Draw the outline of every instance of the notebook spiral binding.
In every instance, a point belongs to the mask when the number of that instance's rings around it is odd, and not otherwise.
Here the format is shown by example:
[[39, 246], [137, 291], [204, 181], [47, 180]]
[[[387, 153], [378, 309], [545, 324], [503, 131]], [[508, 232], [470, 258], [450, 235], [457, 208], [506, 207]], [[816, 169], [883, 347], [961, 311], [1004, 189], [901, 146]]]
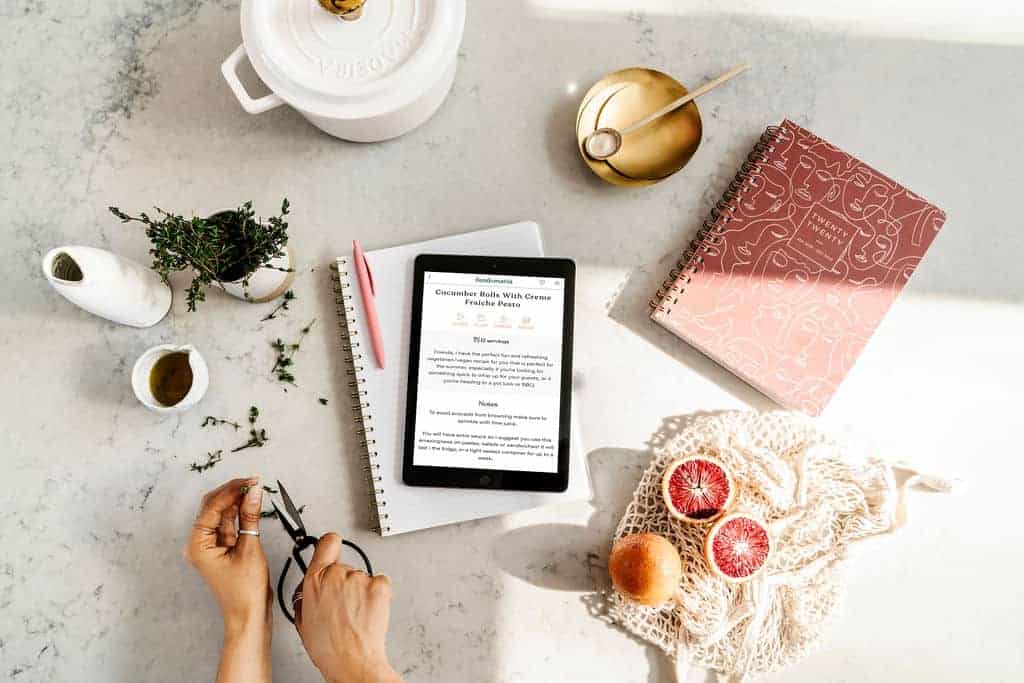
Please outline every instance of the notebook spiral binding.
[[734, 199], [740, 194], [748, 191], [751, 173], [760, 172], [760, 167], [769, 152], [774, 151], [774, 146], [784, 129], [780, 126], [769, 126], [750, 152], [719, 201], [715, 205], [692, 240], [649, 303], [650, 308], [668, 314], [703, 262], [703, 255], [711, 252], [709, 247], [719, 244], [721, 234], [735, 210]]
[[360, 445], [363, 450], [363, 471], [366, 477], [370, 498], [369, 509], [372, 530], [382, 534], [391, 530], [388, 524], [389, 515], [384, 510], [387, 504], [384, 490], [381, 485], [382, 479], [379, 474], [380, 466], [373, 436], [373, 422], [370, 404], [365, 400], [363, 355], [360, 340], [356, 339], [358, 331], [351, 322], [355, 313], [351, 291], [352, 282], [347, 269], [348, 258], [339, 258], [337, 263], [331, 264], [330, 268], [339, 326], [341, 330], [344, 359], [347, 366], [346, 373], [349, 378], [347, 384]]

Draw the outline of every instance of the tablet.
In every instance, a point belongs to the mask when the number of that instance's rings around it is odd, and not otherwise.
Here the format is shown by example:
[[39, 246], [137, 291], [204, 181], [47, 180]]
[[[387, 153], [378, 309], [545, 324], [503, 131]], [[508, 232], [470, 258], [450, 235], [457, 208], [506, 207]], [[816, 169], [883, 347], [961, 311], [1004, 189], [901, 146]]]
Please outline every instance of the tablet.
[[403, 480], [407, 485], [550, 491], [566, 491], [569, 470], [575, 265], [568, 259], [422, 255], [415, 259], [403, 469]]

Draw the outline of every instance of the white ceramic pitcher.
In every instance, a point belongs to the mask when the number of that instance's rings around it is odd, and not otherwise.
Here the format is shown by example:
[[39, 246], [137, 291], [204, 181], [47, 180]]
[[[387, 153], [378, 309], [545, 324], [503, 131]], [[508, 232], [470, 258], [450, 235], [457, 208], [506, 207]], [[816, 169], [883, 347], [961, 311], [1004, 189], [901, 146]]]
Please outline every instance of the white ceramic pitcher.
[[172, 291], [155, 272], [132, 260], [124, 258], [105, 250], [86, 246], [66, 246], [53, 249], [44, 256], [42, 263], [43, 272], [49, 283], [66, 299], [93, 314], [118, 323], [136, 327], [150, 327], [162, 320], [171, 307]]
[[[165, 344], [150, 348], [139, 357], [134, 366], [131, 379], [134, 392], [139, 401], [148, 408], [159, 413], [178, 413], [189, 409], [198, 403], [204, 396], [209, 386], [209, 373], [207, 364], [194, 346]], [[162, 357], [174, 353], [187, 353], [190, 367], [192, 371], [192, 385], [186, 395], [178, 402], [170, 406], [160, 403], [152, 393], [150, 378], [154, 366]]]

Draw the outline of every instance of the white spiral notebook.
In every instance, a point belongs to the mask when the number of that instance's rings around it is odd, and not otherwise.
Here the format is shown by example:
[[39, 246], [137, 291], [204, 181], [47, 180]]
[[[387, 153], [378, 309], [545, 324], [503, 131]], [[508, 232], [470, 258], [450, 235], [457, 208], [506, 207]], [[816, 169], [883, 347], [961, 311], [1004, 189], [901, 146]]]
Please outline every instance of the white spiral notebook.
[[518, 511], [545, 505], [590, 498], [590, 486], [574, 416], [571, 444], [569, 488], [563, 493], [409, 487], [402, 482], [403, 445], [414, 261], [420, 253], [533, 257], [544, 255], [537, 223], [525, 222], [365, 253], [373, 273], [377, 307], [388, 364], [384, 370], [376, 367], [370, 349], [359, 342], [369, 339], [365, 313], [349, 257], [340, 257], [332, 268], [347, 370], [352, 391], [354, 416], [361, 439], [361, 461], [371, 485], [374, 529], [385, 536]]

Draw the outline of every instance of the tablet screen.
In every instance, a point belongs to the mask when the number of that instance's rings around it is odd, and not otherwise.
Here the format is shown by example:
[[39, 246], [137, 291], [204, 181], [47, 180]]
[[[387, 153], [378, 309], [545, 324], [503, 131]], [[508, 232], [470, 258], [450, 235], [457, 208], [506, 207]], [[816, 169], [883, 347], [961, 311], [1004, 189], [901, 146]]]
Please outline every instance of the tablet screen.
[[566, 286], [564, 278], [425, 271], [423, 281], [413, 460], [415, 466], [554, 473], [559, 469], [559, 433], [563, 346], [563, 316]]

